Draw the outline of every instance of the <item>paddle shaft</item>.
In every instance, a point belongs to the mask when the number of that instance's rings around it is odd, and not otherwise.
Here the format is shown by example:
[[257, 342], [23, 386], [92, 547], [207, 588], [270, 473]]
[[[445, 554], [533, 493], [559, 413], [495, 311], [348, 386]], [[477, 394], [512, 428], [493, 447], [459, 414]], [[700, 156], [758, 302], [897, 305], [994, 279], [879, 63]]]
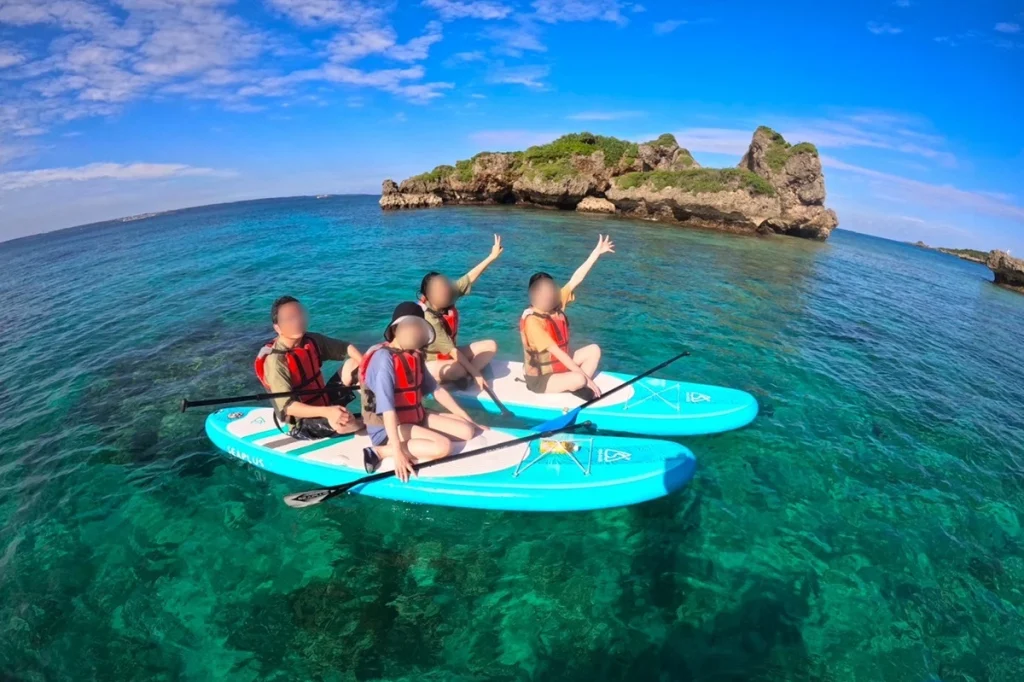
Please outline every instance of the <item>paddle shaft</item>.
[[192, 407], [198, 407], [228, 404], [239, 402], [250, 402], [285, 397], [318, 395], [332, 392], [351, 391], [358, 387], [339, 385], [330, 385], [324, 388], [299, 390], [273, 393], [263, 393], [239, 396], [191, 401], [183, 399], [181, 403], [181, 411], [183, 412]]
[[498, 397], [489, 384], [488, 385], [485, 380], [484, 388], [486, 392], [503, 416], [515, 416], [502, 402]]
[[644, 378], [645, 378], [666, 367], [683, 357], [691, 355], [689, 351], [683, 351], [675, 356], [648, 370], [609, 390], [596, 397], [589, 400], [582, 405], [574, 409], [582, 410], [631, 385]]
[[[524, 444], [560, 433], [565, 433], [592, 427], [591, 422], [583, 422], [570, 425], [564, 428], [550, 430], [473, 450], [462, 452], [439, 459], [416, 463], [412, 465], [412, 469], [417, 472], [425, 468], [511, 447]], [[344, 493], [353, 488], [396, 476], [395, 470], [373, 474], [343, 485], [327, 489], [326, 492], [311, 491], [322, 495], [317, 503], [323, 502]]]

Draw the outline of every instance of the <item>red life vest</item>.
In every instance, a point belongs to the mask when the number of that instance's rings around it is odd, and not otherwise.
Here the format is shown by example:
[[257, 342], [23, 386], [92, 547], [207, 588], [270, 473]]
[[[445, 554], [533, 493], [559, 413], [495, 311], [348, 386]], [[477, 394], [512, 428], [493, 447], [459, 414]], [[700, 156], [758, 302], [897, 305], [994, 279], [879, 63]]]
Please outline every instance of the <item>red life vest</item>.
[[422, 403], [422, 388], [424, 379], [425, 365], [421, 351], [399, 351], [385, 344], [380, 344], [365, 352], [359, 370], [359, 377], [364, 393], [364, 417], [373, 420], [369, 413], [374, 413], [376, 402], [372, 392], [366, 387], [366, 373], [371, 359], [376, 352], [385, 351], [389, 353], [394, 367], [395, 374], [394, 405], [400, 423], [415, 424], [422, 424], [426, 417], [426, 413]]
[[[444, 328], [451, 340], [453, 345], [457, 345], [457, 337], [460, 318], [458, 310], [455, 306], [449, 306], [443, 313], [430, 308], [428, 303], [423, 299], [420, 304], [424, 309], [425, 313], [431, 314], [440, 319]], [[449, 360], [453, 359], [452, 355], [448, 353], [439, 353], [435, 354], [429, 353], [428, 347], [428, 354], [435, 357], [439, 360]]]
[[[266, 390], [271, 390], [265, 377], [265, 363], [268, 356], [272, 354], [283, 355], [289, 371], [291, 387], [296, 390], [326, 389], [322, 373], [322, 363], [319, 349], [311, 337], [303, 337], [298, 344], [288, 350], [275, 349], [273, 340], [261, 348], [255, 360], [255, 373]], [[327, 406], [331, 404], [329, 396], [325, 393], [309, 394], [296, 397], [301, 403], [317, 406]]]
[[556, 311], [550, 314], [544, 314], [537, 312], [532, 307], [526, 309], [520, 319], [520, 329], [526, 363], [542, 375], [568, 372], [570, 369], [546, 350], [537, 350], [529, 348], [525, 332], [526, 320], [531, 316], [539, 318], [544, 321], [548, 333], [555, 342], [559, 349], [570, 355], [570, 331], [568, 318], [563, 311]]

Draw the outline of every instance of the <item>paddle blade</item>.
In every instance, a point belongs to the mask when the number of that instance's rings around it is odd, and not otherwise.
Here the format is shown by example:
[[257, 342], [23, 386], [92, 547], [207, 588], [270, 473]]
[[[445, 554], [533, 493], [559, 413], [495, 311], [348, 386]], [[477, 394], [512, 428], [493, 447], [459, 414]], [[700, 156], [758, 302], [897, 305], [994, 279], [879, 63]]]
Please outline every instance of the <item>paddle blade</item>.
[[308, 491], [291, 495], [285, 496], [284, 501], [287, 505], [293, 508], [303, 508], [316, 505], [336, 495], [335, 489], [320, 489], [318, 490]]
[[542, 433], [553, 431], [561, 431], [573, 425], [576, 421], [582, 408], [577, 408], [559, 417], [533, 427], [531, 431]]

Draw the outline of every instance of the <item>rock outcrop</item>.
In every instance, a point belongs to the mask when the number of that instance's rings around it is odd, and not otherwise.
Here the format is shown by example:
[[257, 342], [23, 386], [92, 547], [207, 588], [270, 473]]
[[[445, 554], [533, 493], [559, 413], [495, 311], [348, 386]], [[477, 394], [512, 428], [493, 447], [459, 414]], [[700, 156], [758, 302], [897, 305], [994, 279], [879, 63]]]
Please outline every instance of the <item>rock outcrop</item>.
[[586, 133], [567, 135], [551, 143], [529, 148], [525, 152], [487, 153], [407, 179], [399, 185], [390, 180], [385, 181], [380, 202], [383, 209], [413, 208], [449, 204], [486, 204], [507, 203], [605, 213], [692, 226], [762, 234], [778, 233], [824, 241], [839, 222], [835, 213], [825, 207], [825, 185], [816, 147], [807, 143], [791, 146], [778, 133], [763, 127], [755, 131], [750, 147], [737, 168], [715, 169], [702, 168], [671, 134], [642, 144]]
[[1019, 292], [1024, 293], [1024, 259], [1014, 258], [1004, 251], [994, 250], [989, 253], [986, 265], [993, 271], [996, 284]]
[[581, 212], [612, 214], [616, 213], [616, 206], [609, 200], [597, 197], [585, 196], [577, 205], [575, 210]]
[[403, 191], [393, 180], [386, 180], [383, 184], [381, 198], [378, 202], [383, 209], [393, 209], [435, 207], [443, 206], [444, 200], [433, 192], [421, 192]]

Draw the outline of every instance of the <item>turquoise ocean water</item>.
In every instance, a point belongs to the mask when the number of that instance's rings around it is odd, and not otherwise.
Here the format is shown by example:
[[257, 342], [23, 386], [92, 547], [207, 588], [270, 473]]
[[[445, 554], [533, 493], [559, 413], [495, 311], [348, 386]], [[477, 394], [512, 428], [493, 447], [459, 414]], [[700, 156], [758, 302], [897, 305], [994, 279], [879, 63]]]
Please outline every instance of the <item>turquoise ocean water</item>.
[[[841, 230], [827, 243], [740, 237], [553, 212], [471, 208], [383, 214], [369, 196], [268, 201], [203, 208], [126, 224], [104, 224], [0, 244], [0, 323], [7, 346], [0, 384], [0, 680], [438, 680], [768, 680], [1008, 682], [1024, 676], [1024, 297], [995, 288], [984, 266]], [[301, 512], [283, 506], [281, 495], [308, 488], [219, 455], [203, 436], [203, 411], [178, 414], [177, 400], [255, 391], [251, 357], [269, 335], [268, 306], [281, 293], [297, 295], [311, 309], [313, 329], [368, 345], [376, 341], [395, 302], [412, 296], [422, 274], [434, 267], [458, 276], [488, 253], [492, 231], [503, 234], [507, 250], [461, 307], [467, 336], [493, 336], [513, 356], [527, 277], [538, 266], [566, 279], [604, 231], [613, 234], [619, 253], [602, 259], [582, 289], [573, 317], [576, 338], [603, 344], [608, 367], [635, 373], [686, 346], [693, 354], [666, 372], [666, 377], [738, 387], [758, 396], [763, 414], [744, 431], [684, 440], [700, 460], [696, 480], [680, 494], [638, 507], [574, 515], [522, 515], [410, 506], [354, 497]]]

